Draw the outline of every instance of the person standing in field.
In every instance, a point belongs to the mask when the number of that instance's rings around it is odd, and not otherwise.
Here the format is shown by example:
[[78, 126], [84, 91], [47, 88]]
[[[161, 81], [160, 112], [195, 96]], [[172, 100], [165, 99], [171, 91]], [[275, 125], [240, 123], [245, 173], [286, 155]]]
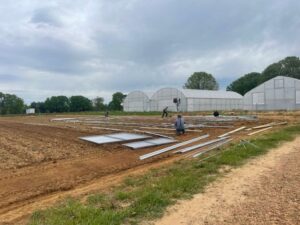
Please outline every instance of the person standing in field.
[[184, 120], [181, 115], [178, 115], [175, 123], [176, 133], [177, 135], [184, 134], [185, 132]]
[[167, 117], [168, 117], [168, 113], [167, 109], [168, 111], [168, 106], [163, 109], [162, 118]]
[[106, 118], [110, 117], [109, 116], [109, 111], [107, 110], [104, 115], [105, 115]]

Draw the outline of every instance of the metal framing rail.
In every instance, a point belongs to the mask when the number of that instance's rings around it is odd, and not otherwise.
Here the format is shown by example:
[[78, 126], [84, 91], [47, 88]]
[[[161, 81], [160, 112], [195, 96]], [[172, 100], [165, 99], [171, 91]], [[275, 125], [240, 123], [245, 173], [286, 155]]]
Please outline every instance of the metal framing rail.
[[263, 132], [272, 128], [274, 127], [271, 127], [273, 126], [269, 127], [253, 132], [248, 134], [248, 136], [251, 136], [258, 133]]
[[242, 130], [246, 128], [246, 126], [245, 126], [238, 128], [234, 130], [228, 132], [222, 135], [218, 136], [220, 138], [224, 137], [237, 132]]
[[214, 139], [200, 144], [191, 146], [177, 151], [173, 153], [183, 153], [191, 151], [205, 146], [208, 145], [218, 142], [219, 142], [223, 140], [229, 138], [227, 137], [221, 137], [223, 138]]
[[141, 161], [142, 160], [161, 154], [164, 153], [168, 151], [170, 151], [182, 146], [198, 141], [205, 138], [209, 137], [209, 135], [207, 134], [184, 142], [179, 143], [175, 145], [170, 146], [156, 151], [143, 155], [139, 157]]
[[194, 159], [195, 158], [207, 152], [215, 149], [222, 146], [223, 145], [233, 140], [234, 139], [227, 139], [227, 140], [220, 142], [222, 143], [217, 143], [217, 144], [210, 147], [204, 151], [199, 152], [193, 155]]

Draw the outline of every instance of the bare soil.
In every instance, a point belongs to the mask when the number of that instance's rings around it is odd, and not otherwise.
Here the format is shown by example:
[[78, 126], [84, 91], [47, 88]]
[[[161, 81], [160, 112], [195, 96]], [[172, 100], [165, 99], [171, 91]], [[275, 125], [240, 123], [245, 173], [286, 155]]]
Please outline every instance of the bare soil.
[[[131, 132], [144, 126], [151, 126], [155, 124], [160, 127], [164, 127], [173, 123], [175, 118], [162, 119], [157, 116], [146, 117], [142, 116], [112, 117], [108, 120], [103, 117], [89, 116], [64, 116], [68, 117], [74, 117], [92, 121], [97, 120], [95, 124], [79, 123], [52, 122], [51, 118], [61, 118], [53, 116], [28, 116], [24, 117], [0, 117], [0, 223], [9, 224], [24, 223], [25, 219], [35, 210], [51, 205], [57, 200], [71, 194], [75, 196], [83, 195], [96, 190], [102, 190], [121, 181], [124, 177], [134, 173], [142, 173], [149, 168], [171, 162], [182, 157], [171, 153], [167, 153], [141, 162], [138, 157], [144, 154], [161, 148], [161, 146], [143, 149], [134, 151], [119, 144], [98, 145], [82, 141], [78, 137], [96, 134], [106, 134], [115, 132], [102, 129], [100, 127], [126, 130]], [[201, 133], [189, 132], [182, 136], [177, 137], [171, 130], [167, 132], [180, 141], [187, 140], [208, 133], [212, 139], [219, 135], [241, 126], [254, 126], [274, 121], [267, 118], [257, 121], [211, 121], [208, 125], [224, 125], [228, 128], [203, 128]], [[196, 124], [204, 122], [192, 117], [186, 119], [187, 123]], [[234, 135], [237, 140], [245, 136], [246, 130]], [[152, 130], [163, 135], [164, 130]]]

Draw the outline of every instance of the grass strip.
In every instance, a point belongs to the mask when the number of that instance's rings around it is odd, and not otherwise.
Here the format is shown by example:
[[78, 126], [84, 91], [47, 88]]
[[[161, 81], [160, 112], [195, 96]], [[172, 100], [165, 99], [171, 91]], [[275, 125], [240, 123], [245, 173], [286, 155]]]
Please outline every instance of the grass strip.
[[[59, 225], [57, 224], [72, 225], [78, 224], [87, 225], [96, 225], [103, 224], [107, 225], [130, 224], [137, 224], [142, 221], [157, 218], [162, 216], [165, 209], [176, 202], [176, 200], [190, 198], [195, 194], [203, 191], [206, 186], [224, 173], [223, 166], [235, 167], [243, 165], [247, 160], [265, 153], [269, 150], [276, 147], [283, 142], [292, 141], [296, 136], [300, 134], [300, 125], [289, 126], [273, 132], [268, 133], [251, 140], [252, 145], [248, 144], [243, 145], [237, 144], [231, 144], [223, 149], [215, 150], [195, 159], [189, 160], [185, 159], [159, 169], [153, 169], [144, 175], [126, 178], [122, 184], [114, 188], [108, 193], [100, 193], [89, 196], [85, 202], [82, 202], [78, 199], [68, 199], [52, 207], [42, 211], [38, 211], [33, 214], [29, 223], [32, 225]], [[206, 158], [211, 155], [213, 157]]]

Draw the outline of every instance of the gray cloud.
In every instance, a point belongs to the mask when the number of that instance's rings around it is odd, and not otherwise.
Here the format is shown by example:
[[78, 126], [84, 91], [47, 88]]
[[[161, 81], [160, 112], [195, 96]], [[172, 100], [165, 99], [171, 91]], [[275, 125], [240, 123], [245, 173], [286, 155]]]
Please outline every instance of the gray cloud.
[[267, 65], [290, 55], [300, 55], [299, 35], [300, 16], [299, 14], [300, 4], [299, 0], [260, 0], [246, 1], [228, 0], [224, 1], [210, 0], [198, 1], [194, 0], [180, 1], [171, 0], [159, 1], [126, 0], [100, 1], [92, 0], [83, 2], [78, 0], [50, 1], [24, 0], [17, 4], [7, 1], [1, 5], [0, 24], [0, 91], [15, 92], [27, 101], [42, 100], [48, 96], [64, 94], [68, 95], [81, 94], [91, 97], [102, 95], [108, 100], [113, 91], [130, 91], [136, 89], [153, 90], [163, 86], [182, 86], [189, 75], [195, 71], [206, 71], [213, 74], [220, 82], [223, 89], [231, 81], [244, 74], [253, 71], [262, 71]]
[[37, 24], [39, 26], [51, 26], [58, 27], [62, 26], [62, 24], [59, 17], [59, 12], [56, 11], [60, 9], [58, 8], [41, 8], [35, 10], [30, 20], [30, 22]]

